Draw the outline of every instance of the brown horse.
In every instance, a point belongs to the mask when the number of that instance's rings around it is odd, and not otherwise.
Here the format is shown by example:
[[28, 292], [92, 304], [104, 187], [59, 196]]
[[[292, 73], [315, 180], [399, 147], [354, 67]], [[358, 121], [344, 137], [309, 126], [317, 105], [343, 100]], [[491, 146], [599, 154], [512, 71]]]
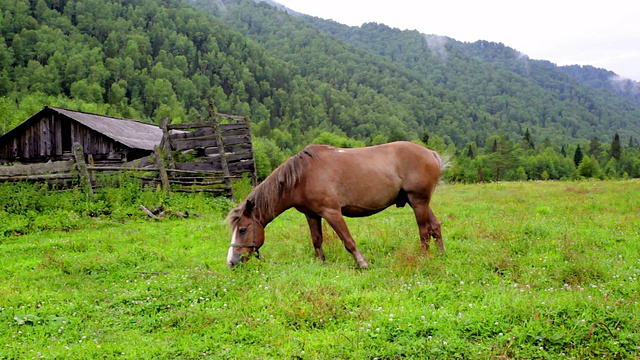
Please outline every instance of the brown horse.
[[306, 215], [316, 256], [324, 261], [325, 257], [322, 247], [323, 238], [321, 222], [322, 217], [330, 224], [360, 267], [367, 268], [368, 263], [358, 249], [342, 216], [357, 217], [368, 216], [379, 212], [394, 204], [399, 208], [408, 203], [413, 209], [418, 225], [423, 251], [428, 251], [430, 237], [434, 238], [441, 251], [445, 250], [441, 233], [440, 223], [431, 210], [429, 204], [444, 165], [439, 153], [410, 142], [394, 142], [386, 144], [361, 148], [344, 149], [325, 145], [310, 145], [281, 165], [249, 194], [246, 200], [228, 214], [227, 221], [232, 229], [232, 237], [227, 259], [228, 266], [232, 267], [241, 261], [245, 261], [264, 244], [264, 228], [276, 217], [287, 209], [294, 208]]

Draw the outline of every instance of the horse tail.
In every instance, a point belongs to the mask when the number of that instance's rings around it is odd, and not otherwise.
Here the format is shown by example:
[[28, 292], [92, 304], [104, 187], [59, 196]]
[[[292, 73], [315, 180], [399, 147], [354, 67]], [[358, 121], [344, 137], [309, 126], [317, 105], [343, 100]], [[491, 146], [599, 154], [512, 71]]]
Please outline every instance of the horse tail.
[[432, 149], [432, 154], [438, 163], [439, 167], [440, 175], [441, 180], [443, 175], [443, 174], [445, 170], [451, 166], [451, 156], [445, 156], [444, 158], [437, 152], [433, 150]]

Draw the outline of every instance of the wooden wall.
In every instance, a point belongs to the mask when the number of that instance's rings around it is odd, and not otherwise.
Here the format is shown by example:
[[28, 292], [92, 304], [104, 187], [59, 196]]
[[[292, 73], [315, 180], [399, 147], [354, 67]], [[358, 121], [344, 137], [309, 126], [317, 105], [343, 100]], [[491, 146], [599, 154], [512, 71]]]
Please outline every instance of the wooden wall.
[[10, 162], [17, 161], [24, 163], [31, 163], [72, 159], [72, 143], [77, 142], [83, 146], [86, 154], [92, 154], [96, 161], [109, 160], [122, 161], [130, 149], [116, 142], [110, 138], [62, 115], [55, 113], [45, 113], [42, 117], [23, 125], [25, 127], [4, 143], [0, 145], [0, 161]]

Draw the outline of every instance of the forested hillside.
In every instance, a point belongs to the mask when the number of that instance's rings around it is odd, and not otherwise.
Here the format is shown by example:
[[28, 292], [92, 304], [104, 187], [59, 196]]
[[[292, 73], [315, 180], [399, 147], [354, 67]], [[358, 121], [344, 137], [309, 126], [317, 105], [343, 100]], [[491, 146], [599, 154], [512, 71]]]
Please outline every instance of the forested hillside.
[[640, 112], [637, 103], [610, 92], [589, 87], [549, 64], [521, 58], [516, 52], [502, 45], [486, 42], [466, 44], [450, 39], [394, 29], [378, 24], [349, 27], [325, 20], [290, 15], [287, 11], [250, 0], [135, 0], [131, 1], [95, 0], [0, 0], [0, 135], [47, 105], [157, 122], [162, 116], [171, 116], [175, 122], [191, 120], [206, 112], [207, 96], [212, 98], [217, 111], [251, 116], [261, 176], [265, 176], [287, 155], [314, 141], [346, 146], [361, 146], [396, 140], [421, 140], [437, 150], [455, 155], [451, 180], [479, 181], [484, 170], [484, 180], [640, 176], [640, 162], [636, 140], [640, 134]]
[[528, 127], [537, 139], [548, 138], [555, 142], [561, 142], [565, 139], [590, 139], [595, 136], [610, 138], [616, 131], [624, 138], [637, 137], [640, 132], [640, 105], [610, 92], [601, 82], [598, 90], [580, 84], [576, 78], [585, 71], [577, 71], [573, 77], [558, 67], [546, 61], [532, 60], [507, 46], [486, 41], [471, 43], [462, 43], [449, 38], [424, 35], [414, 31], [401, 31], [382, 24], [365, 24], [360, 27], [350, 27], [330, 21], [310, 17], [306, 18], [321, 29], [351, 44], [384, 56], [405, 67], [419, 72], [423, 78], [454, 91], [475, 106], [491, 115], [499, 129], [507, 133], [523, 135]]
[[[387, 74], [402, 81], [394, 90], [416, 94], [412, 84], [439, 100], [428, 104], [428, 108], [416, 114], [418, 123], [425, 126], [422, 139], [427, 143], [431, 137], [429, 145], [442, 151], [445, 144], [455, 144], [456, 154], [451, 179], [462, 181], [474, 181], [508, 179], [557, 179], [562, 178], [640, 176], [640, 165], [637, 148], [640, 131], [640, 108], [636, 103], [603, 88], [588, 86], [547, 61], [531, 60], [516, 51], [501, 44], [482, 41], [471, 44], [462, 43], [446, 37], [421, 34], [415, 31], [401, 31], [382, 24], [365, 24], [359, 27], [351, 27], [326, 20], [297, 14], [293, 17], [266, 4], [249, 1], [224, 1], [219, 5], [207, 0], [190, 1], [222, 18], [228, 24], [264, 46], [270, 53], [302, 70], [305, 75], [325, 79], [347, 90], [368, 88], [379, 94], [386, 94], [387, 77], [380, 79], [376, 70], [399, 69]], [[344, 46], [343, 42], [352, 45], [355, 49]]]

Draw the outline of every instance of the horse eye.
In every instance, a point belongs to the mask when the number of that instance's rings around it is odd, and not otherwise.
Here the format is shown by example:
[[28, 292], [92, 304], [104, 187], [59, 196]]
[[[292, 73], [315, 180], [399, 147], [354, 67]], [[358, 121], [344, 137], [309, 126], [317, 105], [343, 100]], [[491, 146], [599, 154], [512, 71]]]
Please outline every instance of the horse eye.
[[246, 234], [246, 233], [248, 229], [249, 228], [244, 227], [239, 229], [240, 234]]

